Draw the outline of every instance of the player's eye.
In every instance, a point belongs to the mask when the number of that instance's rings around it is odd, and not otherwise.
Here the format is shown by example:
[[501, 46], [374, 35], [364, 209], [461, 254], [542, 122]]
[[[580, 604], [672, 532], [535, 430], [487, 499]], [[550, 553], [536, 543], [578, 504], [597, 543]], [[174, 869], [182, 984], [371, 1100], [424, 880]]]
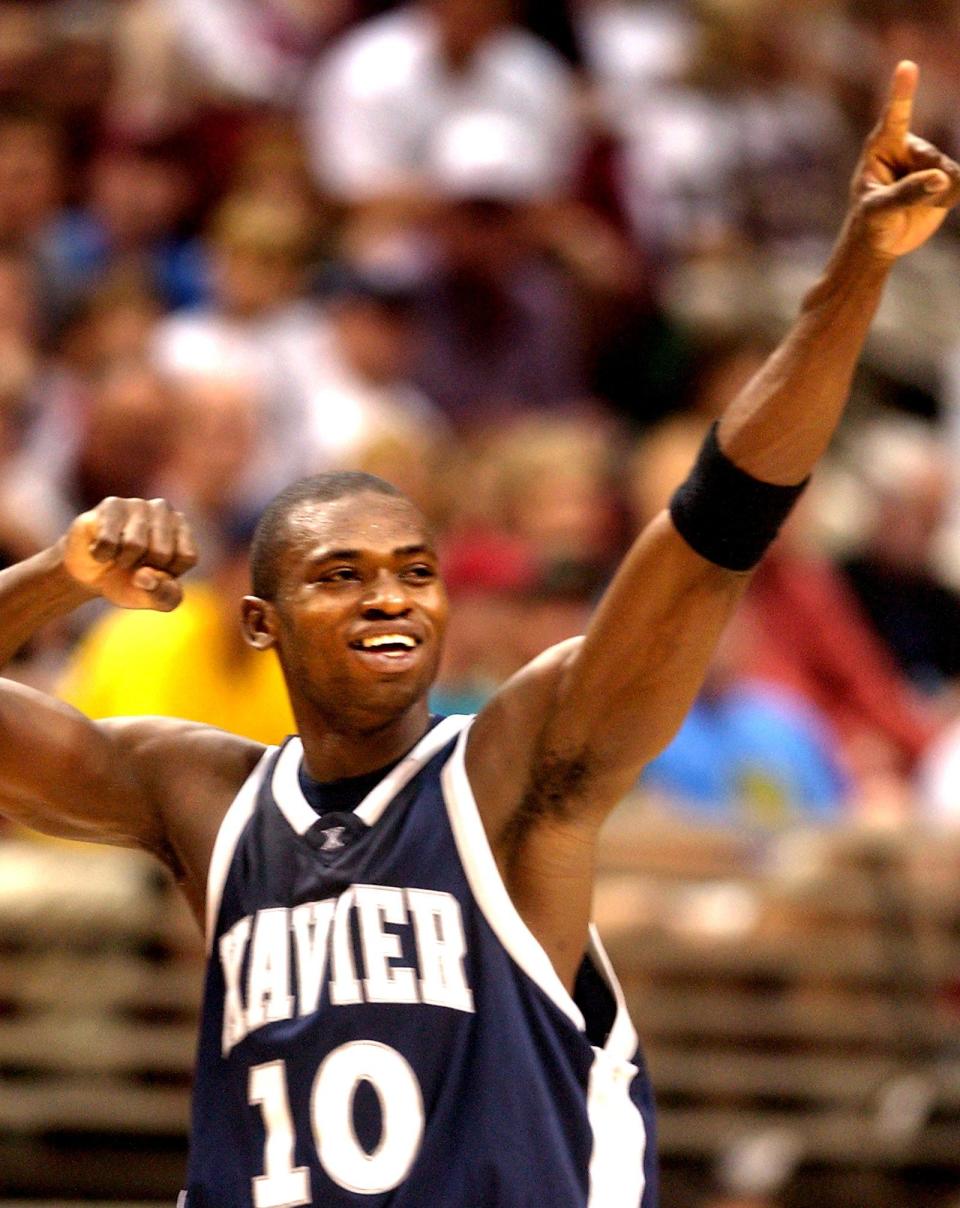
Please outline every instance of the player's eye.
[[341, 583], [358, 581], [360, 577], [359, 571], [353, 567], [338, 567], [325, 571], [319, 576], [316, 581], [322, 583]]
[[405, 568], [402, 572], [403, 577], [416, 582], [423, 582], [433, 580], [436, 576], [436, 572], [434, 568], [428, 564], [418, 563]]

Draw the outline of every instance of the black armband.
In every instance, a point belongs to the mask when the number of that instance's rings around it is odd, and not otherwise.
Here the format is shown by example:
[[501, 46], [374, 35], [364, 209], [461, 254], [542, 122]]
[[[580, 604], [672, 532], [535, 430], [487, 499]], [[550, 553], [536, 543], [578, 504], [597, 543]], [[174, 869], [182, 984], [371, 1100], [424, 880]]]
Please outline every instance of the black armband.
[[737, 571], [751, 570], [764, 555], [809, 480], [793, 486], [776, 485], [755, 478], [738, 467], [722, 452], [717, 440], [715, 422], [705, 439], [691, 472], [670, 500], [670, 512], [674, 525], [687, 543], [701, 556], [722, 567]]

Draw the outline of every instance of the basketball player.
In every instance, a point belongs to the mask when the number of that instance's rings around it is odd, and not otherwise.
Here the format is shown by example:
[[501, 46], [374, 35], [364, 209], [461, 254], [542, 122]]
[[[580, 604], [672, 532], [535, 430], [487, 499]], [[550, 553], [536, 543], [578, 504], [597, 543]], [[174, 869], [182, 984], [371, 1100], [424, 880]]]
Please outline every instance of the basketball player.
[[[300, 733], [277, 751], [184, 721], [124, 718], [95, 724], [60, 703], [8, 681], [0, 691], [0, 801], [10, 816], [46, 833], [146, 848], [174, 871], [206, 932], [209, 956], [186, 1201], [190, 1208], [293, 1208], [298, 1205], [390, 1205], [399, 1208], [650, 1208], [657, 1202], [651, 1095], [619, 987], [589, 924], [596, 836], [604, 818], [674, 733], [696, 693], [722, 627], [839, 419], [855, 361], [894, 259], [926, 241], [960, 195], [960, 168], [908, 132], [917, 68], [900, 63], [885, 114], [866, 144], [837, 250], [788, 337], [708, 438], [696, 466], [665, 512], [638, 537], [583, 637], [548, 650], [503, 687], [476, 718], [430, 718], [426, 698], [438, 664], [447, 608], [430, 534], [416, 509], [384, 482], [359, 475], [323, 477], [295, 485], [268, 508], [253, 544], [253, 589], [241, 608], [248, 642], [279, 655]], [[181, 599], [178, 579], [196, 560], [187, 525], [164, 502], [110, 499], [76, 520], [59, 544], [0, 577], [0, 654], [8, 659], [40, 625], [97, 595], [123, 607], [169, 610]]]

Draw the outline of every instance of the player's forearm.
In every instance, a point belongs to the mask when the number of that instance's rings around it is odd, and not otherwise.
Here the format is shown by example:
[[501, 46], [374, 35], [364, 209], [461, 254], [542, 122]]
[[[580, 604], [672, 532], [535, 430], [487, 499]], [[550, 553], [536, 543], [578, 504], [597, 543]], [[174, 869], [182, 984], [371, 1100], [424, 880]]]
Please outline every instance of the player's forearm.
[[40, 553], [0, 572], [0, 667], [8, 663], [22, 646], [45, 624], [68, 614], [81, 604], [94, 597], [93, 593], [76, 582], [65, 569], [61, 542]]
[[823, 275], [804, 300], [799, 317], [780, 346], [723, 415], [717, 436], [722, 449], [735, 464], [758, 479], [782, 485], [802, 482], [824, 452], [843, 413], [856, 363], [882, 294], [892, 260], [873, 251], [847, 227]]

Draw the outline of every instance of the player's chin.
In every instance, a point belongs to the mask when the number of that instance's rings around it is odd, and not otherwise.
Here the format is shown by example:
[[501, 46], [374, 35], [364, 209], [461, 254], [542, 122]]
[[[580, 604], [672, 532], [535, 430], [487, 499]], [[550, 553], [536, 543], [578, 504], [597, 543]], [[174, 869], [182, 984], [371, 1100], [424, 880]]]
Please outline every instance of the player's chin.
[[396, 714], [404, 711], [429, 694], [435, 676], [433, 668], [424, 663], [401, 671], [368, 676], [363, 688], [363, 694], [368, 702], [380, 713]]
[[395, 679], [367, 684], [353, 696], [353, 709], [362, 720], [364, 727], [374, 729], [390, 724], [403, 717], [420, 704], [428, 694], [429, 688], [409, 679]]

